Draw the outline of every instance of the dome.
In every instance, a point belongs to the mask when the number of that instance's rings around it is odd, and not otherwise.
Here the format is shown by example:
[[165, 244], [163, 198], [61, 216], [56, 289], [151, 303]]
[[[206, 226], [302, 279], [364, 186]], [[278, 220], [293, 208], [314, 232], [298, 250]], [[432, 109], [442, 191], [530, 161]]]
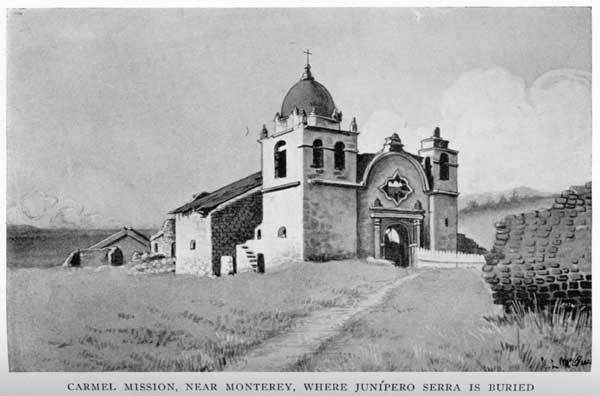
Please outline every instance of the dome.
[[336, 109], [332, 96], [324, 86], [315, 80], [310, 71], [310, 65], [306, 64], [301, 80], [290, 88], [283, 101], [281, 111], [281, 116], [286, 117], [292, 113], [295, 107], [306, 112], [308, 115], [314, 109], [315, 113], [320, 116], [331, 117]]

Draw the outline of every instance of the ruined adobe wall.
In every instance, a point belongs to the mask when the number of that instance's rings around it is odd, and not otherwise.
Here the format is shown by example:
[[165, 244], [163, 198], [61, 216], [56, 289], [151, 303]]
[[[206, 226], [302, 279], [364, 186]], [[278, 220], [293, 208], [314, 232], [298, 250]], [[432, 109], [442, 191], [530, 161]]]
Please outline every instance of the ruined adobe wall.
[[574, 186], [562, 192], [555, 202], [552, 208], [509, 216], [496, 224], [496, 236], [494, 246], [490, 254], [486, 256], [487, 263], [482, 269], [484, 278], [492, 287], [494, 303], [509, 307], [513, 300], [529, 305], [536, 304], [540, 306], [551, 304], [558, 300], [569, 302], [578, 305], [591, 305], [591, 232], [592, 210], [592, 187], [590, 182], [584, 186]]

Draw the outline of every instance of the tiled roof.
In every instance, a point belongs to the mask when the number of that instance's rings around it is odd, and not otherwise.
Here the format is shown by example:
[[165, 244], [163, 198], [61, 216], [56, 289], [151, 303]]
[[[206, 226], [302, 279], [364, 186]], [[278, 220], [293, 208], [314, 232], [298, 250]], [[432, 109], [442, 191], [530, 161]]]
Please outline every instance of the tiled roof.
[[262, 176], [261, 172], [257, 172], [242, 179], [236, 181], [208, 194], [200, 196], [188, 203], [177, 208], [170, 212], [170, 214], [183, 213], [193, 210], [200, 211], [206, 214], [221, 204], [228, 201], [257, 187], [262, 186]]

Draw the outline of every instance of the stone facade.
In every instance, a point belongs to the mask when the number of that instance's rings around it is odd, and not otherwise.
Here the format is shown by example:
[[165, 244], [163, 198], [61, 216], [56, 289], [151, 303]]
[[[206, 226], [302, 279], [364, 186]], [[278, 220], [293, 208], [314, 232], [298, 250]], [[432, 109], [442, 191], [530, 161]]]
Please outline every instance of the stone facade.
[[304, 259], [314, 261], [319, 261], [348, 258], [356, 256], [356, 249], [357, 237], [355, 216], [348, 215], [356, 212], [356, 195], [354, 191], [344, 187], [309, 185], [305, 190], [303, 209], [304, 225]]
[[[428, 188], [426, 179], [419, 161], [409, 154], [404, 152], [383, 152], [372, 160], [371, 165], [363, 179], [365, 187], [358, 190], [358, 222], [359, 238], [358, 253], [359, 257], [365, 257], [372, 256], [378, 258], [385, 256], [385, 246], [381, 246], [387, 228], [395, 224], [399, 224], [413, 231], [415, 221], [419, 221], [419, 243], [416, 239], [416, 235], [410, 235], [409, 243], [414, 243], [420, 246], [428, 246], [427, 239], [422, 236], [428, 234], [429, 205]], [[413, 190], [399, 205], [389, 199], [380, 188], [387, 180], [397, 172], [408, 179], [409, 185]]]

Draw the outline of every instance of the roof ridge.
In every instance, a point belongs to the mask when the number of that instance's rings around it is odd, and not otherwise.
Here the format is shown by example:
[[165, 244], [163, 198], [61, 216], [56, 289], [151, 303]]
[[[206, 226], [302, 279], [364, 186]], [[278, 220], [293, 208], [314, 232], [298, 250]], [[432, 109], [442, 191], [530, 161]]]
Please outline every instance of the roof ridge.
[[[192, 209], [206, 207], [202, 208], [210, 211], [215, 207], [222, 203], [226, 202], [258, 186], [262, 185], [262, 171], [257, 171], [247, 176], [229, 183], [226, 185], [219, 188], [200, 198], [194, 199], [184, 204], [168, 213], [171, 214], [186, 212]], [[238, 188], [242, 191], [231, 191], [231, 196], [228, 196], [228, 190], [234, 190]]]

